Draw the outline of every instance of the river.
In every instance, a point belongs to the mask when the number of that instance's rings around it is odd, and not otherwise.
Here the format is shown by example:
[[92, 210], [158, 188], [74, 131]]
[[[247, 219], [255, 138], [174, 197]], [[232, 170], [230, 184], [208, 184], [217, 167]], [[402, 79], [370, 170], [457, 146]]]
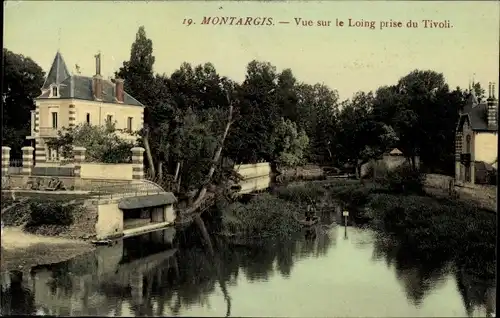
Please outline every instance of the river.
[[[209, 256], [202, 248], [176, 248], [162, 241], [161, 232], [125, 239], [112, 246], [100, 247], [94, 252], [63, 263], [32, 268], [30, 272], [8, 272], [1, 275], [1, 314], [137, 316], [220, 316], [345, 317], [381, 316], [388, 317], [433, 317], [437, 316], [458, 317], [485, 317], [495, 311], [495, 283], [483, 281], [456, 270], [451, 264], [424, 264], [412, 259], [398, 243], [381, 234], [366, 228], [337, 225], [317, 232], [314, 237], [302, 235], [287, 240], [271, 241], [246, 247], [228, 246], [220, 242], [216, 246], [216, 257]], [[328, 223], [339, 219], [337, 215], [324, 215], [323, 222]]]

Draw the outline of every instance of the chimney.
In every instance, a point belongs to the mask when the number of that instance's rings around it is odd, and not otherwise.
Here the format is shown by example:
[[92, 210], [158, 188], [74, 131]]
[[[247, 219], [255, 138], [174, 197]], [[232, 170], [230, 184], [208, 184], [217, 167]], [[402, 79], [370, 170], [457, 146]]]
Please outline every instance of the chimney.
[[101, 75], [101, 53], [99, 52], [96, 56], [95, 54], [96, 64], [96, 75]]
[[487, 103], [487, 114], [488, 128], [492, 129], [496, 129], [498, 124], [498, 101], [495, 97], [495, 85], [494, 83], [490, 83], [489, 88], [490, 97], [488, 98]]
[[97, 100], [102, 100], [102, 86], [101, 65], [101, 53], [99, 53], [95, 55], [96, 65], [96, 73], [93, 78], [92, 87], [94, 98]]
[[119, 78], [116, 78], [115, 81], [115, 97], [117, 101], [117, 102], [122, 103], [124, 102], [124, 80]]

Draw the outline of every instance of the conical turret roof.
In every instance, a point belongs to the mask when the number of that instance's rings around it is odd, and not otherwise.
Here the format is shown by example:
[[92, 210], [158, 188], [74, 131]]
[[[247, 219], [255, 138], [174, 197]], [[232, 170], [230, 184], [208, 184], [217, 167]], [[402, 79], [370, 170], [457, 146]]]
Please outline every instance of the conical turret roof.
[[53, 84], [59, 85], [65, 80], [71, 76], [66, 65], [64, 60], [60, 52], [58, 51], [54, 59], [51, 67], [44, 84], [41, 90], [47, 89]]

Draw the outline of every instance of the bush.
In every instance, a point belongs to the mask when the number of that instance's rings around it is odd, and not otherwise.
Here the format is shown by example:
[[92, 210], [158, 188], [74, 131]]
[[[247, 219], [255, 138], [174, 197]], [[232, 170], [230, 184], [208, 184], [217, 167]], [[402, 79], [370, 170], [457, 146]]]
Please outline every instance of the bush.
[[411, 193], [420, 194], [424, 193], [424, 176], [423, 174], [407, 165], [402, 165], [392, 170], [388, 170], [384, 178], [379, 180], [379, 182], [388, 188], [391, 192], [398, 193]]
[[253, 199], [247, 204], [235, 203], [231, 204], [225, 208], [222, 214], [222, 233], [250, 237], [267, 237], [272, 236], [279, 237], [288, 236], [300, 230], [300, 225], [294, 218], [294, 214], [298, 213], [296, 206], [284, 200], [280, 199], [268, 194], [263, 194]]
[[64, 205], [60, 202], [50, 201], [46, 201], [42, 202], [32, 202], [30, 205], [30, 211], [29, 218], [27, 226], [31, 227], [43, 225], [58, 225], [67, 226], [73, 224], [73, 217], [72, 212], [75, 207], [72, 205]]
[[389, 170], [387, 165], [386, 162], [382, 161], [375, 161], [371, 160], [367, 165], [367, 169], [366, 173], [363, 177], [363, 179], [371, 179], [376, 182], [378, 182], [385, 179]]
[[312, 202], [324, 196], [328, 192], [323, 186], [319, 184], [310, 183], [306, 184], [295, 185], [284, 187], [278, 188], [276, 191], [276, 195], [281, 199], [298, 203]]

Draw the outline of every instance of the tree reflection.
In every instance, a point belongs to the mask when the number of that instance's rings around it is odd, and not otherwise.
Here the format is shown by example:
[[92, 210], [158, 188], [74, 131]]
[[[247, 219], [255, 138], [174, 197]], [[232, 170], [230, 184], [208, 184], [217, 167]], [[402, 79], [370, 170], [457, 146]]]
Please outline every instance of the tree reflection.
[[465, 309], [468, 317], [473, 317], [474, 312], [476, 309], [480, 310], [484, 310], [486, 317], [492, 317], [496, 309], [496, 286], [494, 281], [484, 281], [476, 279], [471, 275], [466, 274], [463, 270], [457, 270], [455, 273], [457, 287], [463, 300]]
[[[162, 252], [157, 242], [154, 249], [148, 246], [141, 251], [139, 246], [146, 246], [147, 242], [137, 240], [128, 242], [121, 247], [107, 247], [91, 255], [85, 255], [63, 263], [35, 268], [31, 271], [37, 278], [30, 291], [22, 288], [21, 283], [24, 277], [16, 275], [6, 290], [2, 290], [2, 314], [32, 314], [36, 312], [35, 303], [42, 307], [46, 313], [61, 315], [110, 315], [119, 316], [125, 313], [123, 309], [125, 303], [130, 304], [131, 314], [138, 316], [157, 316], [180, 315], [184, 309], [194, 305], [199, 306], [209, 306], [209, 297], [220, 288], [226, 303], [225, 313], [219, 313], [230, 317], [233, 302], [238, 301], [231, 298], [229, 286], [235, 285], [242, 272], [248, 281], [268, 280], [274, 275], [291, 276], [295, 260], [305, 257], [318, 257], [325, 254], [332, 242], [331, 237], [324, 231], [318, 231], [316, 237], [306, 240], [303, 235], [285, 240], [264, 241], [259, 244], [244, 246], [237, 246], [221, 241], [217, 241], [215, 254], [211, 254], [201, 247], [192, 247], [180, 250], [175, 253]], [[123, 256], [117, 258], [117, 252], [123, 248]]]
[[454, 273], [457, 282], [457, 286], [462, 296], [468, 317], [472, 316], [475, 308], [484, 307], [487, 315], [491, 315], [495, 309], [494, 298], [489, 295], [494, 289], [494, 282], [487, 282], [475, 280], [473, 276], [464, 274], [464, 272], [459, 270], [453, 270], [454, 267], [453, 260], [447, 260], [439, 257], [439, 254], [434, 258], [427, 256], [423, 261], [419, 252], [409, 248], [402, 243], [384, 234], [378, 234], [375, 239], [372, 259], [377, 260], [384, 260], [389, 268], [393, 267], [398, 279], [403, 285], [407, 298], [415, 305], [420, 305], [425, 297], [429, 294], [431, 290], [437, 288], [445, 282], [448, 275]]
[[36, 313], [36, 311], [33, 293], [22, 285], [23, 279], [23, 273], [18, 271], [13, 271], [8, 274], [9, 276], [10, 282], [6, 288], [2, 287], [0, 296], [1, 302], [1, 307], [0, 311], [2, 316], [32, 315]]

